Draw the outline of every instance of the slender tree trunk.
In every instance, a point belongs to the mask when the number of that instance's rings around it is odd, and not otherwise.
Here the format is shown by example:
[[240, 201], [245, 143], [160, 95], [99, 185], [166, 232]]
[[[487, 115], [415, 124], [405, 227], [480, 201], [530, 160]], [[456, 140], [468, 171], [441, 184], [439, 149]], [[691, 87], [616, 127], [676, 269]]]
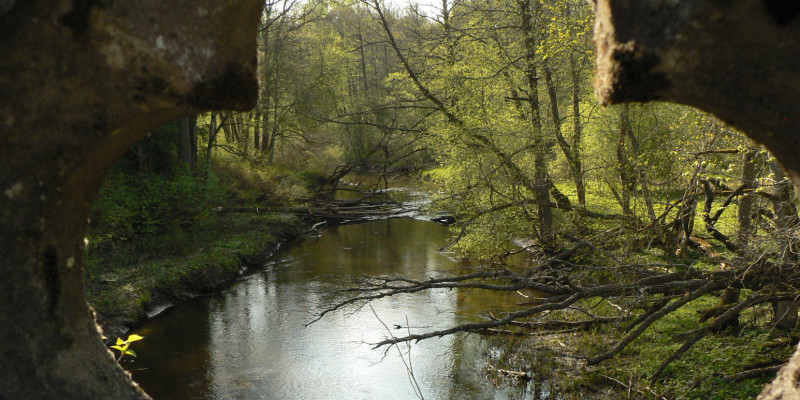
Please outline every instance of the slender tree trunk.
[[271, 164], [274, 162], [274, 158], [276, 149], [276, 143], [278, 136], [278, 130], [279, 128], [277, 124], [273, 123], [272, 131], [271, 131], [267, 148], [268, 163]]
[[262, 121], [263, 119], [261, 138], [261, 154], [265, 154], [269, 160], [272, 164], [272, 133], [273, 129], [270, 123], [275, 124], [275, 122], [270, 119], [270, 103], [271, 98], [269, 93], [264, 98], [264, 109], [262, 113]]
[[[263, 155], [267, 153], [267, 148], [269, 140], [270, 124], [270, 117], [269, 112], [271, 103], [272, 89], [271, 91], [272, 81], [272, 75], [273, 67], [269, 62], [274, 59], [270, 57], [262, 57], [261, 76], [262, 80], [260, 90], [260, 98], [259, 105], [256, 111], [261, 115], [261, 136], [258, 140], [260, 143], [256, 147], [256, 151]], [[274, 49], [270, 49], [271, 39], [269, 27], [263, 27], [260, 35], [263, 51], [275, 51]], [[269, 19], [271, 12], [271, 5], [267, 5], [265, 9], [266, 18]]]
[[191, 134], [192, 130], [191, 123], [192, 121], [190, 117], [182, 117], [177, 120], [177, 158], [182, 164], [191, 169], [192, 165], [192, 153]]
[[222, 129], [224, 133], [225, 141], [229, 143], [233, 142], [234, 136], [232, 130], [232, 113], [228, 112], [222, 112], [223, 118], [221, 122], [220, 122]]
[[[552, 76], [552, 71], [547, 62], [544, 63], [544, 74], [550, 100], [551, 112], [556, 140], [566, 159], [569, 167], [570, 174], [576, 187], [576, 191], [580, 204], [585, 206], [585, 188], [583, 180], [581, 163], [574, 152], [572, 147], [567, 141], [563, 135], [562, 128], [562, 123], [558, 106], [558, 100], [556, 88]], [[575, 143], [574, 137], [572, 142]]]
[[144, 172], [145, 166], [145, 157], [142, 143], [140, 141], [136, 146], [136, 168], [137, 172]]
[[366, 56], [366, 44], [364, 41], [362, 30], [361, 21], [360, 19], [358, 29], [357, 36], [359, 43], [359, 51], [360, 59], [359, 61], [361, 70], [362, 78], [361, 80], [362, 82], [363, 93], [366, 95], [369, 91], [369, 85], [367, 77]]
[[237, 142], [245, 154], [250, 154], [250, 113], [241, 113], [237, 119], [236, 130], [238, 138]]
[[[744, 252], [752, 234], [752, 222], [753, 196], [746, 192], [755, 188], [755, 158], [757, 154], [757, 149], [750, 148], [745, 150], [743, 157], [743, 168], [741, 180], [746, 187], [745, 192], [739, 197], [737, 216], [739, 228], [736, 244], [741, 251]], [[741, 288], [728, 288], [723, 291], [719, 305], [723, 307], [733, 305], [740, 301]], [[722, 325], [721, 329], [739, 326], [739, 316], [738, 314]]]
[[[641, 189], [642, 198], [644, 202], [649, 217], [654, 223], [657, 219], [652, 199], [650, 195], [649, 188], [647, 181], [646, 172], [639, 161], [640, 153], [640, 148], [638, 140], [632, 128], [631, 130], [629, 116], [626, 117], [627, 132], [630, 148], [632, 153], [628, 160], [632, 159], [635, 164], [631, 168], [635, 174], [635, 179]], [[631, 187], [631, 191], [635, 191], [635, 183]]]
[[253, 118], [252, 116], [254, 126], [253, 141], [253, 148], [256, 154], [260, 153], [261, 149], [260, 141], [262, 133], [261, 132], [261, 113], [257, 110], [253, 112]]
[[580, 69], [573, 50], [570, 55], [570, 66], [572, 89], [573, 132], [572, 145], [573, 160], [570, 167], [573, 171], [573, 179], [575, 179], [575, 184], [579, 203], [585, 207], [586, 205], [586, 192], [583, 174], [582, 159], [582, 143], [583, 125], [581, 120], [580, 101]]
[[742, 249], [746, 248], [753, 233], [752, 216], [753, 212], [754, 198], [749, 192], [756, 188], [755, 175], [755, 168], [756, 170], [755, 160], [758, 150], [755, 148], [749, 148], [744, 151], [743, 157], [742, 184], [746, 185], [745, 193], [739, 198], [738, 205], [738, 221], [739, 229], [737, 241], [737, 245]]
[[540, 240], [545, 244], [549, 244], [554, 241], [553, 218], [547, 181], [548, 177], [546, 155], [549, 146], [545, 142], [542, 129], [538, 91], [537, 59], [536, 50], [538, 43], [534, 26], [536, 13], [534, 9], [536, 3], [532, 0], [518, 0], [521, 16], [521, 27], [524, 35], [525, 57], [525, 74], [528, 86], [528, 100], [530, 107], [530, 120], [532, 131], [532, 138], [536, 146], [534, 157], [534, 175], [535, 195], [538, 205], [537, 217]]
[[189, 134], [189, 139], [191, 156], [191, 160], [190, 164], [193, 171], [196, 170], [197, 166], [198, 143], [197, 132], [197, 121], [198, 117], [196, 114], [189, 116], [189, 125], [190, 129]]
[[630, 163], [626, 154], [626, 141], [629, 135], [628, 130], [630, 129], [629, 114], [629, 104], [623, 104], [620, 114], [620, 119], [619, 138], [616, 151], [618, 166], [618, 172], [621, 184], [621, 189], [619, 195], [620, 204], [624, 215], [634, 215], [630, 203], [630, 194], [634, 185], [633, 182], [633, 174], [631, 170]]
[[217, 122], [217, 112], [211, 112], [210, 119], [209, 137], [206, 152], [206, 168], [206, 175], [210, 170], [214, 144], [215, 143], [218, 131]]

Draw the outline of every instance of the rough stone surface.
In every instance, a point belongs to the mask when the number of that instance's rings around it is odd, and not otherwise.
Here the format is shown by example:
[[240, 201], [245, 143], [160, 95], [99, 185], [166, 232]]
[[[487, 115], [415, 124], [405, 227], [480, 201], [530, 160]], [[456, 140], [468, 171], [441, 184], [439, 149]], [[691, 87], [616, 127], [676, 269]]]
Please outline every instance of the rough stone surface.
[[596, 5], [595, 39], [598, 52], [596, 93], [603, 104], [636, 101], [664, 100], [690, 105], [711, 112], [765, 145], [776, 155], [797, 182], [800, 174], [800, 73], [800, 3], [763, 0], [597, 0]]
[[[602, 104], [662, 100], [686, 104], [711, 112], [768, 147], [794, 179], [795, 185], [800, 188], [800, 68], [800, 2], [772, 0], [591, 0], [596, 10], [595, 40], [598, 53], [596, 92]], [[762, 400], [800, 400], [800, 348], [781, 371], [775, 381], [758, 397]]]
[[775, 380], [766, 387], [758, 397], [758, 400], [793, 400], [800, 399], [800, 377], [796, 371], [800, 371], [800, 346], [785, 367], [780, 370]]
[[0, 0], [0, 125], [0, 299], [0, 399], [136, 399], [147, 398], [113, 360], [99, 338], [93, 315], [86, 303], [83, 276], [84, 238], [89, 207], [107, 171], [124, 151], [154, 127], [183, 115], [213, 108], [246, 109], [256, 101], [255, 59], [256, 33], [262, 5], [262, 0], [57, 0]]

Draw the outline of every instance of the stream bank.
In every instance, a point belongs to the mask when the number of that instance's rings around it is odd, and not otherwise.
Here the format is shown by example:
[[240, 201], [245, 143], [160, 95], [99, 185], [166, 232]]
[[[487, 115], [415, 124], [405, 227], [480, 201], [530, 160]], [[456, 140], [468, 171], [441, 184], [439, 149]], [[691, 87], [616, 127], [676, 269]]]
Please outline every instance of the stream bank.
[[[87, 292], [90, 304], [95, 311], [97, 320], [108, 337], [120, 336], [166, 307], [195, 297], [220, 291], [250, 268], [259, 268], [283, 244], [297, 238], [305, 232], [305, 225], [301, 219], [291, 214], [279, 213], [221, 214], [214, 216], [192, 231], [179, 233], [181, 237], [167, 236], [157, 238], [158, 245], [149, 246], [138, 242], [116, 243], [113, 247], [91, 250], [87, 257]], [[174, 246], [166, 242], [173, 240]]]
[[272, 255], [284, 244], [299, 238], [305, 233], [327, 226], [403, 216], [413, 212], [413, 207], [393, 200], [385, 194], [371, 194], [360, 198], [349, 200], [306, 201], [305, 205], [290, 207], [270, 205], [260, 207], [254, 206], [216, 207], [191, 227], [172, 230], [145, 240], [105, 241], [99, 246], [91, 246], [87, 256], [87, 289], [89, 301], [106, 336], [114, 339], [170, 306], [195, 297], [219, 292], [248, 270], [262, 268]]
[[336, 224], [307, 235], [290, 245], [283, 246], [262, 269], [252, 272], [215, 295], [193, 299], [176, 306], [145, 322], [133, 332], [147, 339], [134, 343], [138, 357], [123, 359], [122, 364], [148, 393], [158, 399], [278, 399], [287, 400], [386, 399], [413, 400], [421, 398], [449, 400], [488, 399], [550, 400], [548, 383], [536, 378], [516, 386], [495, 385], [486, 380], [486, 353], [491, 351], [479, 335], [454, 335], [398, 347], [390, 351], [374, 350], [370, 344], [390, 335], [441, 329], [466, 321], [475, 321], [484, 311], [513, 309], [520, 295], [485, 291], [438, 289], [371, 301], [367, 307], [356, 304], [308, 324], [360, 277], [380, 275], [410, 277], [414, 279], [449, 275], [471, 267], [453, 253], [439, 251], [450, 235], [446, 227], [420, 217], [382, 219], [353, 224]]

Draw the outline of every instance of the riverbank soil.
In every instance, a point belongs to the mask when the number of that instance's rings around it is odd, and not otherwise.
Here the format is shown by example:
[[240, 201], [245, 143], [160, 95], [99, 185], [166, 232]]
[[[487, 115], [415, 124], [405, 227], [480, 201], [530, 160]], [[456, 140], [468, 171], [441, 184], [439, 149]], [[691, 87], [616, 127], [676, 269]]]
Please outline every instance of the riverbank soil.
[[298, 237], [303, 231], [303, 223], [293, 215], [275, 213], [259, 214], [211, 214], [200, 224], [187, 231], [175, 231], [143, 240], [105, 244], [104, 248], [90, 247], [87, 259], [87, 289], [90, 305], [94, 308], [98, 322], [104, 329], [106, 336], [118, 336], [147, 318], [148, 313], [157, 308], [204, 294], [216, 292], [249, 268], [260, 267], [281, 244]]

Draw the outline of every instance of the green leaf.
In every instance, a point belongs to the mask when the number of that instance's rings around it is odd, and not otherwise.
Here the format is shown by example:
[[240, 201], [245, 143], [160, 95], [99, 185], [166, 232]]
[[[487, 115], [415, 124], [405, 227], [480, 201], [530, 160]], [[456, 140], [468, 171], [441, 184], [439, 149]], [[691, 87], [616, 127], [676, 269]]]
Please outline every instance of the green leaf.
[[131, 357], [136, 357], [136, 353], [132, 350], [127, 350], [123, 353], [125, 354], [133, 356]]
[[126, 341], [128, 343], [144, 339], [145, 338], [141, 336], [136, 334], [131, 334]]

